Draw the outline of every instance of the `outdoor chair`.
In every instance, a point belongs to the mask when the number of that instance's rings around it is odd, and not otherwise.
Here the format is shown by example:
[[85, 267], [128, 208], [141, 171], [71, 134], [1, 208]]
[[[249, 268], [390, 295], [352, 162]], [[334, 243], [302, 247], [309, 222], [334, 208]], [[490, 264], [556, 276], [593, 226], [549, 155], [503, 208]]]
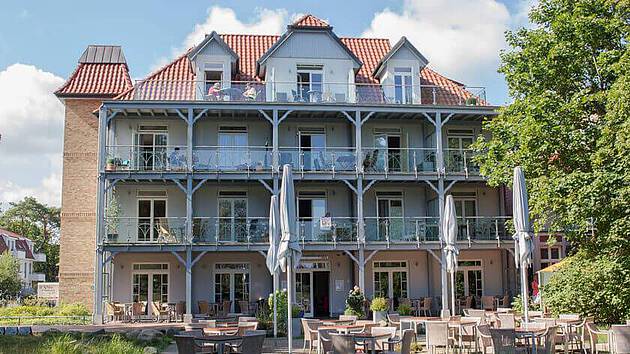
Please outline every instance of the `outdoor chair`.
[[183, 322], [183, 318], [185, 313], [185, 306], [186, 308], [185, 302], [178, 302], [175, 306], [175, 316], [176, 321], [182, 320]]
[[[610, 352], [610, 345], [609, 347], [610, 339], [610, 333], [605, 331], [599, 331], [592, 321], [587, 321], [585, 324], [585, 329], [587, 333], [589, 341], [589, 345], [591, 353], [596, 354], [600, 352]], [[605, 341], [600, 343], [599, 340], [600, 336], [607, 338]]]
[[471, 309], [464, 309], [463, 312], [464, 312], [464, 316], [469, 317], [484, 317], [485, 319], [486, 313], [485, 315], [485, 310]]
[[249, 316], [239, 316], [238, 318], [238, 322], [256, 322], [259, 320], [255, 317]]
[[539, 318], [543, 317], [544, 314], [543, 311], [529, 311], [528, 313], [530, 318]]
[[387, 316], [388, 322], [390, 326], [395, 326], [399, 331], [400, 327], [400, 315], [397, 313], [390, 313], [392, 314], [387, 314]]
[[227, 317], [228, 313], [230, 312], [231, 306], [231, 301], [229, 300], [224, 300], [222, 303], [221, 314], [223, 317]]
[[176, 344], [178, 353], [181, 354], [209, 353], [213, 353], [213, 348], [203, 346], [198, 343], [192, 335], [175, 335], [174, 337]]
[[242, 301], [238, 301], [239, 311], [240, 313], [249, 314], [250, 314], [249, 302], [244, 300], [240, 300]]
[[239, 336], [244, 336], [246, 332], [256, 330], [258, 325], [258, 322], [242, 322], [238, 323], [238, 329], [236, 333]]
[[145, 306], [143, 303], [139, 302], [134, 302], [132, 305], [132, 312], [131, 317], [132, 315], [132, 321], [140, 321], [144, 315], [145, 313]]
[[266, 334], [265, 332], [260, 332], [256, 331], [254, 332], [249, 332], [246, 334], [244, 334], [242, 339], [238, 345], [227, 343], [226, 345], [230, 350], [231, 353], [254, 354], [261, 354]]
[[425, 297], [422, 302], [422, 306], [419, 308], [418, 312], [422, 312], [424, 316], [431, 316], [432, 302], [432, 298], [430, 297]]
[[331, 334], [332, 348], [332, 354], [352, 354], [356, 353], [356, 346], [355, 341], [353, 335], [341, 334]]
[[610, 330], [612, 338], [611, 339], [611, 351], [616, 354], [626, 354], [630, 353], [630, 325], [613, 325]]
[[542, 317], [544, 318], [536, 318], [532, 319], [532, 322], [540, 323], [544, 323], [546, 327], [553, 326], [557, 326], [556, 319], [552, 318], [546, 318]]
[[124, 312], [124, 308], [120, 307], [117, 303], [107, 302], [107, 308], [108, 316], [110, 316], [112, 321], [122, 320], [123, 319], [125, 314]]
[[359, 316], [351, 315], [340, 315], [339, 318], [339, 320], [344, 321], [352, 321], [353, 323], [353, 324], [357, 321], [358, 317]]
[[363, 322], [363, 327], [358, 329], [353, 330], [349, 330], [349, 333], [355, 334], [362, 333], [371, 333], [371, 329], [375, 327], [379, 326], [379, 324], [371, 322], [365, 322], [364, 324]]
[[318, 329], [318, 353], [325, 354], [332, 353], [333, 348], [332, 345], [332, 337], [333, 333], [334, 334], [338, 332], [334, 329]]
[[482, 296], [481, 301], [483, 310], [490, 310], [494, 311], [495, 309], [495, 298], [492, 296]]
[[538, 339], [542, 339], [542, 346], [537, 346], [537, 353], [544, 354], [554, 354], [556, 347], [556, 337], [558, 326], [551, 326], [546, 329], [544, 333], [539, 336], [538, 335]]
[[515, 321], [515, 316], [512, 314], [503, 313], [499, 313], [495, 315], [498, 319], [498, 328], [513, 329], [514, 329], [516, 324]]
[[559, 317], [560, 319], [573, 320], [578, 320], [580, 319], [580, 315], [578, 314], [560, 314]]
[[511, 307], [510, 298], [508, 294], [505, 294], [500, 300], [500, 306], [506, 308], [507, 308]]
[[448, 321], [425, 321], [426, 327], [426, 341], [427, 349], [429, 353], [435, 353], [436, 348], [445, 348], [445, 351], [448, 352], [450, 348], [454, 348], [456, 342], [454, 337], [450, 336], [448, 325]]
[[492, 348], [492, 340], [490, 332], [490, 326], [486, 324], [482, 324], [484, 325], [478, 325], [477, 328], [477, 341], [479, 347], [482, 351], [483, 354], [486, 354], [486, 349], [488, 348]]
[[151, 303], [152, 315], [155, 316], [155, 321], [158, 322], [165, 320], [168, 320], [170, 316], [169, 310], [167, 308], [163, 308], [159, 302], [153, 302]]
[[526, 348], [516, 346], [516, 335], [514, 329], [498, 329], [490, 328], [490, 333], [492, 344], [494, 354], [511, 354]]
[[400, 351], [383, 351], [384, 354], [411, 354], [411, 346], [414, 336], [414, 330], [408, 329], [403, 331], [402, 335], [400, 340], [394, 341], [390, 340], [390, 343], [399, 344], [400, 346]]
[[375, 338], [375, 346], [377, 350], [384, 350], [385, 348], [384, 343], [388, 341], [396, 336], [396, 327], [371, 327], [371, 333]]
[[209, 315], [209, 305], [208, 301], [202, 300], [200, 301], [198, 301], [198, 306], [199, 312], [200, 314]]
[[197, 322], [200, 324], [205, 325], [203, 326], [209, 328], [213, 327], [216, 327], [216, 320], [211, 320], [201, 319]]
[[312, 319], [307, 319], [303, 318], [301, 319], [302, 329], [303, 327], [304, 342], [303, 349], [306, 349], [308, 344], [309, 353], [312, 350], [317, 348], [318, 342], [318, 328], [321, 324], [321, 321]]

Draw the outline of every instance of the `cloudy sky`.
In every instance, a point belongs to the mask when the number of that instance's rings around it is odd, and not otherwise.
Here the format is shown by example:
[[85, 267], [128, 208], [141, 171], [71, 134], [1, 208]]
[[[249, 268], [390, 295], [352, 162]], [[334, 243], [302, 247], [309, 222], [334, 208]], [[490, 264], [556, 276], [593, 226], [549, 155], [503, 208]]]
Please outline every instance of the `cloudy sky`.
[[63, 107], [52, 93], [71, 73], [84, 48], [90, 44], [122, 44], [133, 78], [141, 78], [202, 38], [205, 33], [215, 30], [221, 33], [243, 33], [280, 34], [293, 18], [308, 12], [328, 21], [339, 36], [372, 36], [388, 38], [394, 42], [405, 34], [428, 59], [432, 68], [458, 81], [474, 86], [486, 86], [491, 103], [502, 104], [509, 101], [502, 77], [497, 74], [498, 52], [505, 47], [504, 31], [527, 25], [527, 11], [535, 0], [465, 0], [301, 1], [222, 1], [110, 0], [106, 2], [4, 0], [0, 17], [0, 203], [18, 200], [30, 194], [49, 204], [60, 205], [63, 134]]

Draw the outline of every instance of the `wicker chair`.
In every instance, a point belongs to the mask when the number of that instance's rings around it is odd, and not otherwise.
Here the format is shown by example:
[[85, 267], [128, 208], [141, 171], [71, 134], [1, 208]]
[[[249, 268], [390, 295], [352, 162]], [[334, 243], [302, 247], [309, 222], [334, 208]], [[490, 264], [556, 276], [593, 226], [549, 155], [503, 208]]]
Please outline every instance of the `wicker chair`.
[[478, 325], [477, 328], [477, 339], [479, 348], [481, 348], [483, 354], [487, 354], [486, 353], [487, 348], [491, 348], [492, 346], [492, 340], [490, 332], [490, 326], [486, 324], [482, 324], [484, 325]]
[[318, 353], [329, 354], [327, 353], [332, 353], [333, 348], [332, 343], [332, 335], [338, 332], [334, 329], [318, 329]]
[[352, 315], [340, 315], [339, 318], [340, 321], [351, 321], [352, 323], [356, 323], [358, 316]]
[[303, 349], [306, 349], [308, 343], [308, 349], [310, 353], [313, 349], [317, 349], [318, 343], [318, 328], [321, 324], [321, 321], [312, 319], [308, 319], [302, 318], [301, 321], [304, 337], [304, 344]]
[[541, 354], [554, 354], [556, 348], [557, 326], [551, 326], [546, 328], [545, 332], [537, 337], [543, 341], [542, 349], [539, 345], [537, 352]]
[[159, 302], [152, 302], [151, 305], [152, 311], [152, 315], [155, 316], [155, 321], [159, 322], [164, 320], [168, 320], [170, 316], [170, 312], [167, 308], [163, 308]]
[[422, 312], [424, 316], [431, 316], [432, 306], [432, 298], [430, 297], [425, 297], [423, 300], [422, 305], [419, 309], [418, 312]]
[[513, 314], [501, 313], [499, 313], [495, 315], [498, 319], [498, 324], [499, 324], [498, 328], [513, 329], [514, 329], [516, 324], [515, 317]]
[[371, 327], [371, 333], [375, 338], [375, 346], [377, 350], [384, 350], [384, 343], [388, 341], [396, 336], [396, 327]]
[[494, 354], [511, 354], [516, 352], [516, 335], [514, 329], [496, 329], [492, 328], [489, 330], [491, 338], [493, 350]]
[[483, 310], [489, 310], [494, 311], [495, 309], [495, 298], [492, 296], [482, 296], [481, 301]]
[[118, 304], [110, 302], [106, 302], [107, 309], [107, 313], [110, 318], [111, 316], [111, 321], [114, 321], [123, 320], [124, 318], [125, 313], [124, 308], [120, 307]]
[[447, 353], [449, 348], [453, 348], [455, 344], [455, 338], [449, 335], [448, 321], [426, 321], [426, 343], [428, 352], [435, 353], [436, 348], [444, 347]]
[[341, 334], [335, 334], [331, 334], [332, 348], [332, 354], [354, 354], [356, 351], [356, 346], [355, 341], [353, 335]]
[[207, 353], [211, 353], [213, 349], [207, 348], [197, 343], [194, 336], [188, 335], [175, 335], [174, 338], [176, 343], [177, 349], [179, 354], [184, 354]]
[[238, 300], [239, 312], [241, 313], [248, 314], [252, 313], [250, 311], [250, 307], [249, 302], [244, 300], [240, 300], [239, 302]]
[[390, 326], [395, 326], [399, 331], [400, 329], [400, 315], [397, 313], [390, 313], [392, 314], [387, 314], [387, 318]]
[[202, 300], [200, 301], [198, 301], [198, 309], [200, 314], [209, 315], [210, 315], [209, 310], [209, 305], [208, 301]]
[[226, 345], [230, 348], [230, 353], [255, 354], [261, 354], [262, 352], [264, 342], [266, 333], [262, 331], [252, 331], [243, 335], [241, 342], [237, 345], [229, 344]]
[[131, 316], [132, 321], [140, 321], [145, 314], [145, 306], [143, 303], [139, 302], [134, 302], [132, 305], [132, 311]]
[[411, 346], [414, 336], [414, 331], [410, 329], [406, 329], [408, 330], [404, 330], [401, 336], [401, 339], [397, 341], [389, 341], [395, 344], [400, 344], [400, 351], [385, 351], [384, 354], [410, 354], [411, 352]]
[[[595, 324], [591, 321], [587, 321], [585, 324], [585, 328], [588, 335], [590, 349], [591, 353], [596, 354], [600, 352], [610, 352], [610, 345], [609, 347], [610, 339], [610, 332], [600, 331], [596, 328]], [[606, 341], [602, 343], [599, 343], [599, 336], [606, 336]]]
[[630, 325], [612, 325], [610, 331], [612, 336], [611, 345], [611, 352], [618, 354], [626, 354], [630, 353]]

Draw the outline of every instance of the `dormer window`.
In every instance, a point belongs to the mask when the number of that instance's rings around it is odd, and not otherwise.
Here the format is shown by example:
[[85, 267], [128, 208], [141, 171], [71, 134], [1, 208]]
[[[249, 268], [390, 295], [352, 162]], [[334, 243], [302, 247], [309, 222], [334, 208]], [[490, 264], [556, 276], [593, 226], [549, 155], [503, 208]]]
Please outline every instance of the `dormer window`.
[[323, 85], [323, 66], [319, 65], [297, 65], [297, 91], [294, 98], [296, 101], [313, 102], [317, 102], [321, 100]]
[[204, 63], [204, 75], [205, 89], [205, 93], [208, 94], [213, 86], [218, 83], [218, 89], [221, 89], [223, 85], [223, 75], [224, 69], [222, 63]]
[[404, 104], [413, 103], [412, 75], [412, 71], [411, 67], [396, 67], [394, 70], [394, 86], [395, 102], [399, 104]]

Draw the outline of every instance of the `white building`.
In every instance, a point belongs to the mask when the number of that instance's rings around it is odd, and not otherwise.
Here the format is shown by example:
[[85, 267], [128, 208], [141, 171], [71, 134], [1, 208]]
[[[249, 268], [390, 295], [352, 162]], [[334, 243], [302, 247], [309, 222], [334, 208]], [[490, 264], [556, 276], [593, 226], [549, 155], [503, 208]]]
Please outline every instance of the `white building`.
[[36, 289], [36, 282], [45, 282], [45, 274], [33, 272], [33, 265], [37, 262], [46, 262], [46, 255], [42, 253], [38, 253], [34, 252], [34, 245], [32, 240], [4, 229], [0, 229], [0, 253], [9, 252], [13, 254], [17, 259], [19, 263], [19, 275], [23, 285], [23, 291], [30, 292]]

